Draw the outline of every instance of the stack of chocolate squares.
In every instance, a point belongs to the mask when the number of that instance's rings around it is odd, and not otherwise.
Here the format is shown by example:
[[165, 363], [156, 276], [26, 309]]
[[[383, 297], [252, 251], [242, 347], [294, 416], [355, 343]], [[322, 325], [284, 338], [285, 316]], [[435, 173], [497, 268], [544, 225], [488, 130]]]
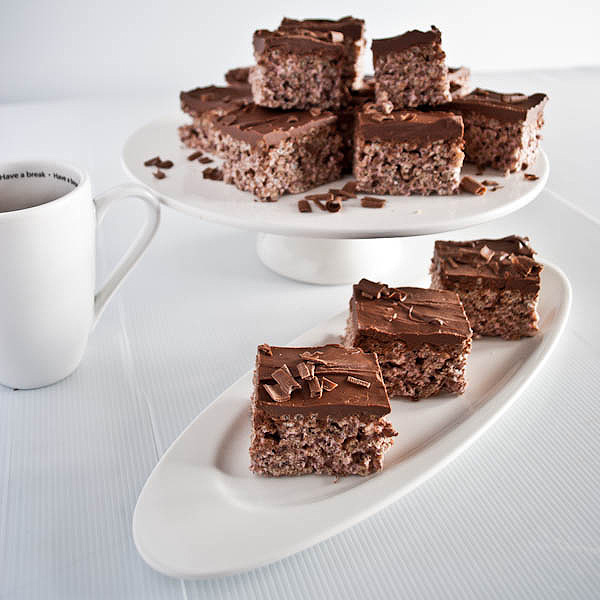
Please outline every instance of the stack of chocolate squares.
[[374, 77], [363, 77], [361, 65], [365, 44], [365, 21], [346, 16], [338, 20], [313, 19], [299, 20], [284, 18], [276, 31], [258, 30], [253, 35], [255, 66], [233, 69], [226, 74], [227, 86], [211, 86], [180, 93], [182, 109], [192, 117], [192, 123], [180, 127], [180, 137], [187, 146], [224, 157], [224, 181], [254, 194], [259, 201], [276, 201], [282, 194], [304, 192], [353, 171], [358, 192], [400, 195], [454, 194], [458, 191], [462, 164], [465, 158], [483, 167], [489, 166], [508, 172], [526, 168], [536, 159], [546, 95], [501, 94], [478, 89], [470, 93], [470, 71], [465, 67], [447, 68], [441, 33], [434, 25], [429, 31], [410, 31], [392, 38], [372, 40]]

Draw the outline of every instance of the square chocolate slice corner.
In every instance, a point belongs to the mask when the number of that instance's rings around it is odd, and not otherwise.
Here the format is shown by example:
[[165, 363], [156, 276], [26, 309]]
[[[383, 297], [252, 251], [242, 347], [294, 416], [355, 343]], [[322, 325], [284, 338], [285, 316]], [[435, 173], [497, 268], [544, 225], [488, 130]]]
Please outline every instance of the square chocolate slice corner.
[[480, 167], [491, 167], [506, 173], [527, 169], [535, 163], [539, 149], [542, 128], [544, 124], [544, 109], [549, 97], [542, 93], [527, 95], [516, 93], [506, 94], [478, 88], [463, 97], [453, 97], [453, 101], [440, 107], [440, 109], [462, 115], [464, 123], [465, 160], [474, 163]]
[[347, 349], [337, 345], [302, 348], [274, 347], [264, 344], [259, 346], [254, 377], [255, 386], [252, 401], [252, 436], [250, 449], [251, 469], [254, 473], [272, 476], [302, 475], [314, 473], [339, 476], [354, 475], [365, 476], [383, 469], [384, 453], [390, 448], [397, 433], [384, 417], [390, 412], [390, 405], [376, 356], [357, 349]]
[[449, 291], [407, 287], [391, 288], [386, 285], [363, 279], [353, 288], [345, 342], [348, 347], [357, 347], [377, 354], [388, 393], [391, 397], [398, 396], [416, 400], [445, 392], [462, 393], [466, 385], [465, 369], [472, 342], [472, 332], [458, 295]]
[[462, 242], [446, 241], [436, 241], [431, 268], [432, 288], [455, 291], [459, 295], [474, 333], [479, 336], [497, 336], [510, 340], [535, 335], [538, 331], [537, 305], [540, 288], [540, 274], [544, 266], [534, 260], [534, 250], [529, 246], [528, 239], [513, 235], [499, 239], [482, 239]]
[[348, 15], [337, 20], [321, 19], [306, 19], [302, 20], [283, 18], [278, 31], [292, 31], [305, 30], [322, 33], [337, 32], [342, 33], [345, 53], [342, 69], [342, 76], [345, 87], [349, 89], [354, 88], [360, 88], [362, 84], [362, 57], [366, 43], [365, 38], [365, 21]]
[[429, 31], [412, 30], [392, 38], [372, 40], [373, 63], [375, 74], [375, 91], [377, 103], [391, 102], [395, 109], [440, 104], [451, 100], [447, 68], [445, 60], [446, 56], [441, 46], [441, 32], [433, 25]]
[[257, 30], [254, 34], [253, 42], [256, 65], [250, 69], [249, 80], [254, 101], [258, 105], [271, 108], [288, 109], [304, 109], [317, 108], [321, 110], [336, 109], [348, 101], [349, 93], [342, 76], [345, 56], [345, 48], [343, 42], [343, 34], [336, 32], [322, 32], [302, 30], [282, 31]]
[[338, 131], [337, 117], [330, 112], [292, 111], [276, 111], [251, 104], [223, 115], [212, 115], [211, 126], [216, 133], [226, 156], [223, 166], [224, 182], [233, 184], [241, 190], [252, 192], [260, 201], [275, 201], [285, 193], [299, 193], [339, 178], [341, 173], [343, 157], [341, 136]]
[[182, 110], [192, 118], [191, 124], [186, 124], [179, 127], [179, 136], [181, 140], [187, 147], [200, 150], [214, 154], [218, 156], [223, 156], [223, 149], [220, 144], [218, 136], [213, 127], [211, 116], [218, 115], [223, 115], [242, 106], [251, 102], [252, 98], [248, 84], [235, 86], [212, 86], [202, 87], [180, 92], [180, 102]]
[[368, 103], [358, 115], [355, 131], [354, 160], [354, 175], [360, 191], [378, 194], [407, 195], [425, 195], [434, 194], [447, 195], [456, 193], [460, 183], [460, 172], [463, 162], [463, 125], [461, 117], [450, 113], [403, 110], [385, 114]]

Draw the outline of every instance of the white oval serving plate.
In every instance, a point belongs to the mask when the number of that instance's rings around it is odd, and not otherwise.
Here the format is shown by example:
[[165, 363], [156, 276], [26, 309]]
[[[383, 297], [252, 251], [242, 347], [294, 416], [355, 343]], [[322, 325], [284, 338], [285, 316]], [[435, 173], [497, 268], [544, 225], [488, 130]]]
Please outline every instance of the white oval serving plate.
[[[512, 174], [505, 177], [497, 171], [487, 170], [476, 179], [497, 181], [502, 187], [495, 192], [489, 191], [483, 196], [462, 193], [451, 196], [386, 196], [386, 206], [381, 209], [364, 209], [357, 198], [345, 201], [341, 212], [334, 214], [321, 211], [314, 206], [311, 214], [300, 214], [296, 202], [306, 194], [282, 196], [276, 203], [254, 202], [252, 194], [220, 182], [203, 179], [202, 172], [205, 167], [218, 165], [220, 161], [207, 165], [186, 160], [192, 151], [181, 144], [176, 131], [184, 119], [178, 115], [155, 120], [137, 130], [127, 139], [122, 152], [122, 164], [129, 176], [151, 189], [169, 207], [210, 221], [254, 231], [301, 237], [355, 239], [410, 236], [450, 231], [486, 222], [506, 215], [525, 206], [541, 192], [548, 178], [549, 164], [546, 155], [541, 151], [536, 163], [527, 170], [539, 178], [535, 181], [526, 180], [522, 172]], [[154, 169], [143, 166], [144, 161], [157, 155], [175, 162], [173, 168], [165, 171], [166, 177], [160, 181], [153, 176]], [[316, 188], [306, 193], [321, 193], [332, 187], [339, 187], [351, 177]], [[476, 167], [465, 164], [462, 174], [475, 176]]]
[[[539, 370], [558, 340], [567, 320], [571, 301], [570, 285], [563, 272], [547, 263], [543, 271], [539, 306], [540, 331], [537, 336], [513, 342], [490, 338], [475, 341], [468, 363], [466, 392], [461, 396], [446, 395], [415, 402], [393, 399], [390, 419], [399, 433], [391, 450], [386, 454], [384, 471], [366, 478], [354, 477], [342, 478], [336, 483], [333, 477], [315, 476], [268, 478], [252, 475], [248, 469], [249, 461], [251, 372], [246, 373], [199, 415], [169, 448], [153, 471], [140, 494], [133, 518], [133, 536], [140, 554], [151, 567], [169, 576], [188, 578], [199, 578], [236, 573], [278, 560], [328, 538], [379, 510], [407, 493], [447, 464], [487, 429], [514, 401]], [[307, 332], [292, 342], [294, 346], [307, 346], [338, 342], [345, 326], [346, 314], [342, 313]]]

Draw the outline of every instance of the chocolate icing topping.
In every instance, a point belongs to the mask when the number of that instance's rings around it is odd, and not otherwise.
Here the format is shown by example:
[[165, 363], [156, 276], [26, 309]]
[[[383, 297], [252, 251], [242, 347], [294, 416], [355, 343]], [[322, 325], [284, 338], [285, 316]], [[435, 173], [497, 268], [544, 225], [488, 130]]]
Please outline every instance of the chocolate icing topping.
[[372, 336], [402, 340], [407, 346], [414, 348], [426, 343], [436, 345], [461, 344], [470, 337], [472, 333], [462, 305], [457, 294], [450, 291], [407, 287], [393, 288], [364, 279], [353, 287], [353, 295], [350, 302], [350, 307], [353, 323], [358, 335], [362, 333]]
[[244, 141], [253, 146], [261, 144], [268, 146], [275, 146], [285, 139], [303, 135], [316, 127], [335, 123], [337, 117], [328, 111], [315, 116], [308, 111], [283, 111], [265, 108], [251, 104], [240, 108], [235, 108], [226, 114], [211, 116], [215, 124], [222, 133], [229, 135], [238, 140]]
[[252, 101], [252, 97], [249, 86], [240, 86], [234, 87], [216, 86], [212, 86], [198, 88], [188, 91], [181, 91], [180, 97], [182, 108], [185, 112], [198, 116], [205, 112], [219, 108], [225, 108], [248, 103]]
[[279, 27], [279, 30], [294, 30], [303, 29], [311, 31], [319, 31], [323, 32], [336, 31], [343, 33], [345, 38], [354, 41], [361, 39], [364, 29], [364, 20], [349, 16], [337, 20], [317, 19], [296, 20], [284, 17]]
[[468, 95], [455, 99], [451, 102], [440, 106], [441, 110], [455, 111], [459, 113], [477, 113], [503, 121], [513, 122], [526, 121], [531, 122], [537, 120], [542, 113], [549, 97], [541, 92], [529, 96], [522, 94], [504, 94], [478, 88]]
[[257, 57], [268, 51], [275, 49], [279, 49], [296, 54], [317, 54], [334, 58], [341, 58], [344, 54], [344, 46], [342, 41], [332, 41], [330, 32], [322, 32], [305, 30], [279, 31], [257, 30], [254, 34], [253, 40], [254, 52]]
[[[313, 348], [298, 348], [272, 347], [273, 357], [258, 351], [256, 373], [257, 393], [256, 404], [268, 414], [274, 416], [318, 413], [321, 417], [333, 416], [337, 417], [360, 413], [379, 417], [389, 413], [391, 409], [375, 353], [366, 353], [359, 349], [348, 349], [338, 345], [327, 345]], [[289, 368], [291, 375], [301, 387], [291, 391], [289, 400], [275, 401], [263, 385], [277, 385], [272, 374], [285, 365]], [[322, 360], [315, 364], [315, 377], [310, 379], [302, 379], [298, 367], [302, 363], [306, 363], [308, 359], [301, 356], [307, 352]], [[358, 384], [347, 381], [349, 377], [359, 380], [364, 383]]]
[[463, 124], [462, 117], [451, 113], [439, 112], [423, 112], [415, 110], [401, 110], [385, 115], [382, 121], [381, 113], [370, 111], [366, 108], [358, 114], [357, 125], [357, 134], [366, 140], [401, 142], [413, 141], [427, 143], [438, 140], [461, 138], [463, 134]]
[[535, 292], [539, 290], [542, 265], [533, 259], [534, 252], [528, 244], [528, 239], [513, 235], [500, 239], [482, 239], [463, 242], [435, 241], [434, 265], [439, 274], [443, 284], [450, 282], [457, 282], [467, 286], [475, 286], [479, 280], [489, 287], [516, 289], [529, 292]]
[[380, 57], [393, 52], [399, 52], [413, 46], [424, 45], [430, 45], [436, 43], [441, 44], [441, 32], [433, 25], [430, 30], [425, 32], [418, 30], [412, 30], [400, 35], [394, 37], [381, 39], [374, 39], [371, 46], [374, 62]]

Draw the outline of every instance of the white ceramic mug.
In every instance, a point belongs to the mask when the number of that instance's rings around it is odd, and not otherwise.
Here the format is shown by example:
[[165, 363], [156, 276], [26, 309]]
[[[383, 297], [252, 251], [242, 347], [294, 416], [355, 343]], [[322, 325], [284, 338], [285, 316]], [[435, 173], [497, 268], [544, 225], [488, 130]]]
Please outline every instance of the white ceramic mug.
[[[70, 375], [78, 366], [84, 353], [89, 335], [109, 299], [143, 253], [156, 232], [160, 221], [160, 203], [147, 189], [134, 184], [119, 186], [92, 199], [90, 180], [85, 172], [69, 164], [47, 160], [29, 160], [0, 165], [0, 384], [17, 389], [29, 389], [52, 384]], [[147, 210], [146, 221], [137, 238], [118, 264], [102, 288], [95, 293], [96, 230], [112, 201], [134, 196], [143, 201]]]

